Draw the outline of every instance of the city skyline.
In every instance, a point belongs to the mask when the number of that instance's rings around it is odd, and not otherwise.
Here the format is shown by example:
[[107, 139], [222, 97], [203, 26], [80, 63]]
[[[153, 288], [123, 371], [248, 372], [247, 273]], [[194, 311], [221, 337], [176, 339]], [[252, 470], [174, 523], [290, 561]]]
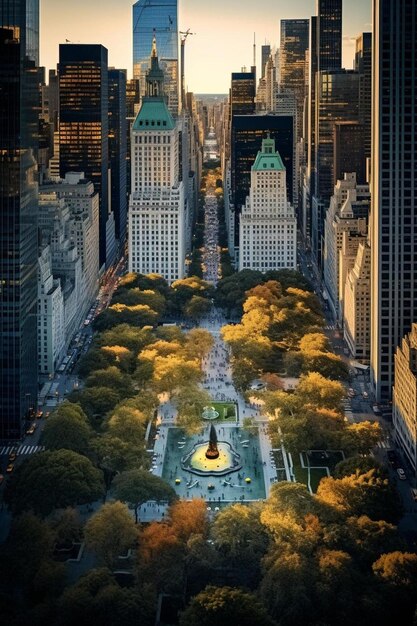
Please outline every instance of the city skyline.
[[[251, 66], [253, 56], [253, 34], [256, 33], [258, 74], [261, 68], [261, 46], [265, 41], [275, 48], [279, 46], [280, 19], [308, 18], [315, 13], [315, 0], [295, 0], [289, 5], [282, 0], [263, 0], [255, 6], [247, 0], [229, 0], [226, 7], [218, 0], [213, 0], [209, 5], [200, 0], [181, 0], [179, 4], [179, 30], [189, 29], [197, 35], [188, 38], [186, 46], [186, 84], [189, 90], [198, 93], [228, 93], [231, 72], [240, 70], [242, 66]], [[76, 0], [69, 5], [51, 0], [44, 0], [41, 4], [41, 65], [54, 69], [58, 60], [58, 45], [67, 39], [74, 43], [100, 43], [109, 49], [109, 66], [127, 69], [128, 78], [132, 76], [132, 12], [133, 0], [122, 0], [116, 4], [108, 0], [93, 0], [87, 4]], [[354, 38], [360, 33], [371, 29], [371, 1], [350, 0], [349, 4], [344, 2], [343, 25], [343, 65], [348, 69], [352, 67], [354, 54]]]

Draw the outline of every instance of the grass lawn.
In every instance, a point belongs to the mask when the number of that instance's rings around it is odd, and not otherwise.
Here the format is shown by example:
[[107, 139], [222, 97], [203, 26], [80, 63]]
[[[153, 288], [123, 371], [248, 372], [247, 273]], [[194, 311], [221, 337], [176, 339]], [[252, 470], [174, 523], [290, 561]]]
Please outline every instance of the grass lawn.
[[336, 464], [345, 458], [343, 452], [339, 450], [333, 451], [322, 451], [309, 451], [308, 457], [305, 452], [292, 456], [293, 460], [293, 470], [297, 481], [309, 485], [309, 473], [310, 475], [310, 486], [313, 493], [316, 493], [321, 478], [332, 475]]

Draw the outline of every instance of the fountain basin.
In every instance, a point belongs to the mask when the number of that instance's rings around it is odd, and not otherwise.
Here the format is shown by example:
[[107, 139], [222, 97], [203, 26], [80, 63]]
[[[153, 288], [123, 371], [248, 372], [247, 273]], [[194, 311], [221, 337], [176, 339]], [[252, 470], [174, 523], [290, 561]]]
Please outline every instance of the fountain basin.
[[219, 453], [217, 458], [207, 458], [206, 454], [208, 442], [195, 445], [181, 460], [181, 467], [185, 470], [201, 476], [208, 475], [216, 475], [221, 476], [241, 469], [240, 455], [236, 452], [228, 442], [217, 442], [217, 448]]

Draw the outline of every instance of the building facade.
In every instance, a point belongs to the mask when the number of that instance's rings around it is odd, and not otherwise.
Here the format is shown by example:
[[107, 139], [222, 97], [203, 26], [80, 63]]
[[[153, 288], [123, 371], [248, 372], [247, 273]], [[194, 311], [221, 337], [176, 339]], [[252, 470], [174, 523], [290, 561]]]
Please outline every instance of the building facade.
[[340, 303], [343, 298], [344, 280], [340, 282], [340, 255], [344, 233], [348, 233], [351, 238], [359, 234], [366, 237], [368, 230], [368, 220], [370, 205], [370, 198], [369, 185], [358, 185], [355, 173], [347, 173], [342, 180], [337, 181], [326, 215], [324, 229], [323, 276], [329, 298], [329, 304], [335, 318], [341, 320], [341, 310]]
[[185, 269], [186, 227], [188, 222], [186, 200], [180, 161], [180, 152], [181, 140], [178, 127], [168, 109], [163, 93], [163, 73], [159, 66], [155, 38], [152, 46], [151, 67], [147, 75], [147, 95], [143, 98], [141, 108], [132, 127], [132, 152], [131, 156], [132, 170], [131, 176], [132, 188], [129, 205], [129, 271], [147, 274], [152, 273], [160, 274], [170, 282], [183, 277]]
[[289, 269], [297, 269], [297, 260], [296, 256], [297, 224], [294, 210], [287, 200], [286, 171], [279, 153], [275, 151], [275, 139], [267, 138], [262, 141], [262, 146], [251, 169], [251, 183], [249, 195], [240, 215], [239, 228], [239, 270], [250, 269], [265, 272], [270, 270]]
[[[362, 362], [369, 363], [370, 349], [370, 328], [371, 294], [370, 284], [371, 270], [371, 250], [369, 244], [366, 240], [366, 236], [359, 234], [353, 237], [348, 233], [344, 233], [341, 254], [341, 274], [346, 276], [345, 281], [341, 276], [341, 281], [343, 288], [343, 297], [342, 310], [344, 337], [352, 357]], [[347, 267], [352, 264], [351, 270]]]
[[281, 91], [286, 91], [291, 93], [295, 96], [297, 105], [297, 141], [303, 136], [303, 111], [308, 83], [308, 78], [307, 74], [308, 68], [309, 32], [310, 25], [308, 19], [287, 19], [281, 21], [280, 56], [279, 87]]
[[74, 243], [81, 258], [83, 278], [85, 288], [83, 309], [89, 309], [97, 295], [99, 288], [100, 269], [99, 260], [99, 198], [92, 182], [85, 179], [84, 173], [80, 172], [67, 173], [64, 180], [58, 183], [45, 185], [41, 188], [41, 192], [56, 194], [57, 198], [63, 201], [70, 211], [69, 231], [68, 232], [70, 240]]
[[39, 59], [39, 0], [0, 0], [0, 258], [0, 440], [19, 439], [23, 431], [24, 420], [37, 405], [37, 270], [38, 266], [37, 227], [38, 208], [37, 187], [37, 167], [39, 99], [38, 69]]
[[234, 206], [235, 214], [235, 242], [238, 246], [239, 224], [239, 214], [246, 201], [250, 186], [251, 176], [251, 168], [262, 145], [262, 140], [268, 132], [275, 141], [276, 148], [280, 155], [286, 170], [286, 180], [288, 199], [292, 205], [294, 187], [293, 178], [295, 153], [294, 132], [294, 121], [293, 116], [267, 114], [269, 115], [244, 115], [232, 117], [231, 136], [231, 155], [230, 166], [231, 202]]
[[410, 332], [403, 338], [401, 345], [397, 347], [394, 364], [395, 368], [395, 373], [393, 393], [393, 422], [395, 438], [413, 469], [417, 474], [417, 324], [413, 323]]
[[111, 211], [114, 215], [115, 227], [115, 236], [119, 251], [122, 252], [126, 240], [127, 228], [127, 124], [126, 97], [126, 70], [110, 68], [108, 74], [109, 98], [109, 162], [111, 174], [110, 185]]
[[164, 93], [166, 94], [168, 107], [172, 115], [177, 116], [180, 110], [179, 93], [179, 63], [178, 40], [178, 0], [138, 0], [133, 6], [133, 78], [139, 80], [141, 98], [146, 94], [146, 75], [149, 68], [149, 54], [154, 36], [157, 38], [160, 64], [164, 72]]
[[60, 175], [63, 179], [67, 172], [83, 171], [88, 179], [92, 181], [99, 195], [100, 205], [100, 264], [112, 264], [111, 251], [114, 246], [114, 232], [108, 237], [108, 225], [113, 223], [114, 219], [109, 212], [109, 123], [108, 109], [109, 105], [107, 49], [97, 44], [61, 44], [59, 48], [60, 59], [59, 64], [59, 85], [60, 107], [59, 133], [60, 147], [59, 153], [60, 163]]
[[45, 377], [53, 376], [66, 348], [64, 296], [61, 287], [61, 280], [53, 277], [50, 247], [46, 245], [41, 251], [39, 258], [38, 291], [38, 353], [39, 375]]
[[417, 318], [417, 219], [417, 135], [415, 131], [417, 124], [417, 82], [411, 78], [417, 73], [417, 41], [415, 35], [417, 27], [417, 6], [414, 0], [374, 0], [373, 85], [372, 189], [371, 234], [372, 266], [371, 365], [371, 378], [377, 400], [390, 398], [394, 377], [394, 356], [396, 348]]

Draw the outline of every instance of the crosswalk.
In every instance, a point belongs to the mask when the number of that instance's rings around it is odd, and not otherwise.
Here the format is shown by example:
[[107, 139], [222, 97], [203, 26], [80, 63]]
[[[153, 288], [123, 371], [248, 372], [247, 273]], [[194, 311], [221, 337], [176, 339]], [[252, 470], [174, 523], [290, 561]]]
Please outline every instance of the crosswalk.
[[336, 330], [336, 325], [334, 324], [332, 325], [328, 325], [323, 328], [326, 330]]
[[377, 447], [384, 449], [388, 449], [391, 448], [390, 442], [386, 440], [382, 440], [377, 442]]
[[35, 453], [40, 452], [45, 450], [45, 446], [33, 445], [20, 445], [16, 450], [16, 446], [5, 446], [0, 449], [0, 456], [8, 455], [14, 450], [17, 455], [30, 455]]

